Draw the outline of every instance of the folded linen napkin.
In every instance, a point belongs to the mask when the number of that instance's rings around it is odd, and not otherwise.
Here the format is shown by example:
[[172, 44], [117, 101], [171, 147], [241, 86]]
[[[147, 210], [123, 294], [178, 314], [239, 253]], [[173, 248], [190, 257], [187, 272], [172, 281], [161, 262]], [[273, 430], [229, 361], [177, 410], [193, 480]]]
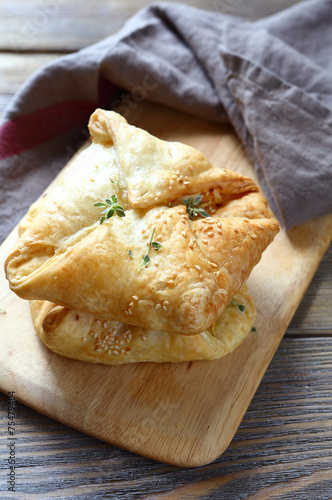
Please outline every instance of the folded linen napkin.
[[147, 99], [217, 122], [230, 122], [235, 128], [255, 166], [263, 191], [276, 215], [284, 227], [288, 228], [332, 211], [332, 58], [332, 0], [308, 0], [273, 16], [254, 22], [215, 12], [208, 12], [181, 4], [162, 2], [149, 5], [128, 21], [120, 32], [78, 52], [62, 57], [47, 65], [33, 75], [18, 92], [7, 109], [0, 130], [0, 242], [4, 238], [87, 136], [86, 124], [90, 114], [97, 106], [109, 108], [116, 105], [125, 112], [140, 100]]

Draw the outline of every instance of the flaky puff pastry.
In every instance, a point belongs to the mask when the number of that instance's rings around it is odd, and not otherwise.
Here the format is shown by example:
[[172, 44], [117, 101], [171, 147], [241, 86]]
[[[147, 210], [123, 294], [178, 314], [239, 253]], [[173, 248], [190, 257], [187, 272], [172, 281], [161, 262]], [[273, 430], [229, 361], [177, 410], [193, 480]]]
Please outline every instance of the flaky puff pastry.
[[[187, 335], [199, 334], [210, 327], [220, 316], [230, 300], [243, 284], [278, 230], [278, 224], [273, 218], [259, 189], [251, 179], [231, 171], [215, 168], [201, 153], [186, 145], [159, 140], [145, 131], [130, 125], [117, 113], [98, 110], [91, 117], [89, 127], [93, 142], [63, 173], [56, 187], [32, 207], [20, 229], [21, 235], [16, 247], [6, 261], [6, 273], [11, 289], [22, 298], [33, 300], [46, 300], [68, 309], [145, 329]], [[110, 198], [112, 194], [116, 194], [119, 204], [125, 209], [125, 217], [114, 216], [102, 224], [99, 223], [100, 209], [94, 203]], [[184, 199], [198, 195], [203, 196], [199, 206], [209, 213], [210, 217], [189, 219]], [[151, 248], [149, 265], [139, 267], [147, 251], [152, 232], [154, 240], [163, 246], [158, 250]]]
[[196, 335], [182, 335], [165, 332], [147, 330], [139, 327], [99, 318], [94, 315], [71, 310], [46, 301], [31, 301], [31, 310], [34, 326], [40, 338], [52, 351], [64, 356], [92, 363], [99, 363], [111, 365], [140, 362], [174, 362], [217, 359], [231, 352], [241, 343], [251, 330], [256, 317], [256, 310], [245, 283], [214, 324], [208, 330]]

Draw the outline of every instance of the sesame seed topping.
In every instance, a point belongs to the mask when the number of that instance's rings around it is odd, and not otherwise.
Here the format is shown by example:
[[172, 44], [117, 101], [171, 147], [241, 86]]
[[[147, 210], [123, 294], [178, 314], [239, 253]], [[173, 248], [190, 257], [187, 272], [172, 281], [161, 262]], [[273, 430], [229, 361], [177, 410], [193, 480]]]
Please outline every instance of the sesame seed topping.
[[155, 239], [157, 241], [162, 241], [162, 235], [158, 235]]
[[108, 322], [106, 321], [104, 322], [103, 323], [103, 328], [107, 328], [108, 324]]
[[257, 235], [253, 234], [249, 236], [253, 239], [256, 239], [257, 237]]
[[194, 265], [195, 268], [199, 271], [201, 271], [201, 267], [197, 265]]
[[170, 192], [172, 190], [172, 186], [169, 186], [168, 189]]
[[130, 302], [129, 306], [127, 307], [132, 308], [134, 304], [132, 303], [134, 302]]
[[120, 353], [116, 350], [114, 350], [111, 352], [115, 355], [118, 355]]
[[83, 342], [86, 342], [87, 340], [86, 336], [85, 338], [84, 336], [82, 339]]
[[158, 302], [155, 306], [156, 311], [157, 310], [161, 308], [161, 304], [159, 303]]
[[168, 302], [167, 300], [162, 303], [167, 306], [169, 304], [169, 300]]
[[206, 234], [210, 237], [213, 237], [214, 235], [214, 233], [210, 232], [209, 232]]
[[147, 337], [143, 335], [141, 335], [141, 338], [144, 342], [147, 338]]
[[163, 308], [163, 310], [167, 311], [167, 306], [164, 305]]
[[210, 262], [211, 267], [216, 268], [218, 268], [218, 265], [212, 262]]
[[139, 300], [138, 299], [138, 297], [136, 296], [132, 296], [132, 299], [135, 301]]
[[261, 224], [258, 224], [257, 227], [261, 229], [265, 229], [264, 228]]
[[184, 238], [186, 238], [187, 234], [184, 230], [182, 233], [181, 233]]

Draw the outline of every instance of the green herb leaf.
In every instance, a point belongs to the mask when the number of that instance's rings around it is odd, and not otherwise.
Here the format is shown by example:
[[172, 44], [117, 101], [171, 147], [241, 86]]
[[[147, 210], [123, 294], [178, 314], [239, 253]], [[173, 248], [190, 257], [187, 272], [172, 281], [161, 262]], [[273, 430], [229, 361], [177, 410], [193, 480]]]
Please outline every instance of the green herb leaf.
[[150, 262], [150, 258], [148, 254], [145, 254], [143, 258], [142, 263], [140, 265], [139, 269], [140, 269], [146, 265]]
[[152, 245], [153, 247], [156, 251], [160, 249], [161, 247], [162, 249], [162, 245], [158, 242], [154, 241], [156, 242], [152, 242]]
[[240, 304], [237, 306], [240, 311], [240, 312], [244, 313], [246, 309], [246, 307], [244, 305]]
[[202, 201], [203, 197], [204, 196], [199, 195], [195, 197], [192, 203], [194, 204], [192, 205], [197, 205]]
[[129, 257], [133, 259], [133, 254], [131, 250], [129, 250], [128, 255], [129, 253]]
[[118, 200], [116, 195], [111, 195], [111, 199], [106, 199], [105, 201], [106, 203], [102, 202], [98, 202], [93, 205], [93, 206], [100, 207], [107, 207], [100, 213], [102, 214], [99, 218], [101, 224], [106, 220], [110, 219], [114, 214], [115, 213], [120, 217], [125, 217], [125, 213], [124, 208], [120, 205], [118, 204]]
[[98, 202], [93, 205], [93, 206], [100, 207], [107, 207], [107, 204], [102, 202]]
[[257, 328], [256, 327], [252, 327], [251, 330], [251, 332], [256, 333], [257, 332]]

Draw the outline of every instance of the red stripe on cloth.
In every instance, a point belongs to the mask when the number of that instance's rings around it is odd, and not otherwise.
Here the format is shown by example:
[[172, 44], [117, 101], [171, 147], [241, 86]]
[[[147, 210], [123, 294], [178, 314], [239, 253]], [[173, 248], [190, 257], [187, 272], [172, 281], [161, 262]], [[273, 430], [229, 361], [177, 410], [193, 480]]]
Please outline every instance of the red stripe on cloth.
[[0, 159], [4, 159], [32, 148], [83, 123], [86, 124], [89, 116], [94, 110], [96, 106], [96, 101], [87, 101], [79, 100], [58, 103], [39, 110], [32, 113], [15, 118], [6, 122], [0, 126]]

